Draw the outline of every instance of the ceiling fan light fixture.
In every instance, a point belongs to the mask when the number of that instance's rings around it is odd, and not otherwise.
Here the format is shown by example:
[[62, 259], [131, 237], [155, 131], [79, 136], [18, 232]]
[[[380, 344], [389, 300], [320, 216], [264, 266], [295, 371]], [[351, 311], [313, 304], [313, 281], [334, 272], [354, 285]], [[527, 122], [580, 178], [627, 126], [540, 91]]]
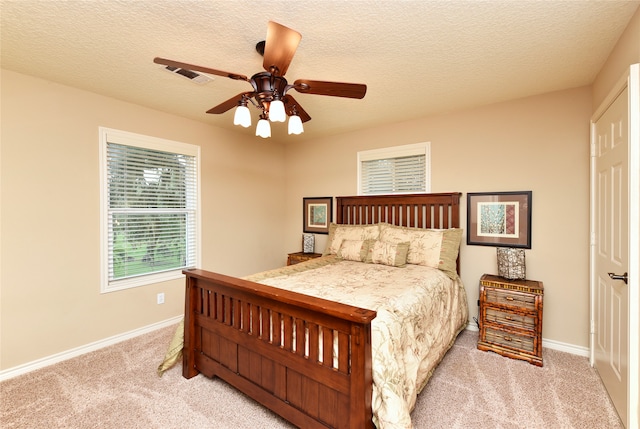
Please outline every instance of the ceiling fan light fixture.
[[234, 125], [239, 125], [245, 128], [251, 126], [251, 117], [249, 109], [246, 105], [237, 105], [234, 116]]
[[270, 103], [269, 108], [269, 119], [273, 122], [286, 122], [286, 116], [284, 103], [280, 99], [275, 99]]
[[262, 137], [263, 138], [267, 138], [271, 137], [271, 130], [269, 122], [265, 117], [261, 116], [261, 118], [258, 122], [256, 129], [256, 136]]
[[288, 134], [291, 135], [291, 134], [298, 135], [304, 132], [303, 125], [301, 119], [298, 115], [295, 114], [289, 117], [288, 128]]

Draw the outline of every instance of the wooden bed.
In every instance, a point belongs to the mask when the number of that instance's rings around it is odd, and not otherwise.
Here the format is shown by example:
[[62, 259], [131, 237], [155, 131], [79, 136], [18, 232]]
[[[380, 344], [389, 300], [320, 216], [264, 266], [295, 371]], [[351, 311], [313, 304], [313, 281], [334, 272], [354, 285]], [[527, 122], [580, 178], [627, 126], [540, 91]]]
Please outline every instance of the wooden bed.
[[[377, 316], [375, 311], [342, 304], [215, 273], [195, 269], [186, 271], [186, 288], [183, 363], [183, 377], [190, 378], [200, 373], [210, 377], [219, 377], [300, 428], [373, 428], [371, 403], [372, 383], [371, 321]], [[383, 222], [409, 227], [443, 229], [459, 227], [459, 193], [425, 194], [348, 197], [337, 197], [337, 224], [372, 224]], [[324, 359], [308, 359], [319, 354]], [[307, 341], [319, 337], [322, 341]], [[308, 335], [295, 335], [305, 331]]]

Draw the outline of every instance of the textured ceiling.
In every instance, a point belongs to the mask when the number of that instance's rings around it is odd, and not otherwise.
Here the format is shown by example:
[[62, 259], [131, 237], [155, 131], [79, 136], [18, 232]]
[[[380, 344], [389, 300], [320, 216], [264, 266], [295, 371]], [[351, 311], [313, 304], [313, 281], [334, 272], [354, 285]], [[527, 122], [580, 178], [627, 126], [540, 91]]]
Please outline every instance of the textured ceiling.
[[[304, 79], [364, 83], [369, 87], [364, 100], [292, 93], [313, 119], [305, 124], [305, 133], [300, 136], [286, 136], [286, 124], [273, 124], [274, 140], [298, 141], [362, 128], [548, 92], [591, 84], [637, 7], [640, 1], [533, 1], [521, 0], [499, 1], [323, 1], [247, 1], [107, 0], [97, 1], [1, 0], [1, 67], [227, 128], [249, 135], [255, 131], [232, 126], [233, 110], [221, 115], [205, 114], [206, 110], [251, 87], [248, 83], [216, 76], [212, 82], [202, 86], [162, 70], [152, 59], [158, 56], [250, 76], [262, 69], [262, 58], [255, 50], [255, 43], [265, 39], [268, 20], [272, 20], [301, 32], [302, 40], [286, 75], [288, 80]], [[258, 110], [251, 109], [255, 125]]]

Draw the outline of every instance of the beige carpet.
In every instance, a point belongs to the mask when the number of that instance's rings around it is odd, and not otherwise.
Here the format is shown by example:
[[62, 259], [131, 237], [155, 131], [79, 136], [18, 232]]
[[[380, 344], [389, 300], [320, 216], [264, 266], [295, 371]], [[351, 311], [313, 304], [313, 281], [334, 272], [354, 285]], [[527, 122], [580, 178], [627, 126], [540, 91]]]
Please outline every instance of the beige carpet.
[[[189, 380], [182, 378], [179, 366], [171, 369], [161, 378], [155, 374], [175, 328], [166, 328], [125, 342], [0, 383], [0, 427], [4, 429], [17, 428], [136, 428], [243, 429], [292, 428], [289, 424], [219, 380], [210, 380], [201, 375]], [[622, 427], [597, 376], [585, 358], [545, 349], [543, 369], [475, 349], [477, 333], [467, 331], [462, 333], [419, 398], [412, 416], [416, 428], [616, 428]]]

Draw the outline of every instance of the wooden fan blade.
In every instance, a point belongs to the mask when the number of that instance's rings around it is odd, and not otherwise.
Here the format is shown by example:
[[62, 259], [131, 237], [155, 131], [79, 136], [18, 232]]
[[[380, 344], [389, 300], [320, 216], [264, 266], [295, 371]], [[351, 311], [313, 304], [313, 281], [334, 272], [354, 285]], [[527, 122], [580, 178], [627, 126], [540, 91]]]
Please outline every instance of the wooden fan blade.
[[154, 63], [165, 65], [167, 66], [181, 68], [194, 71], [199, 71], [205, 73], [221, 76], [229, 78], [236, 80], [240, 80], [249, 81], [247, 76], [214, 69], [196, 65], [185, 63], [175, 61], [163, 58], [157, 57], [154, 59]]
[[362, 99], [366, 95], [367, 86], [363, 84], [359, 84], [335, 82], [328, 82], [300, 79], [295, 81], [293, 86], [298, 92], [312, 94]]
[[269, 21], [268, 25], [263, 64], [265, 70], [277, 76], [284, 76], [295, 53], [302, 36], [296, 31], [275, 22]]
[[288, 94], [283, 97], [283, 101], [285, 105], [285, 110], [288, 116], [292, 116], [294, 112], [294, 106], [296, 113], [300, 118], [303, 123], [312, 119], [305, 110], [301, 106], [291, 95]]
[[244, 96], [250, 96], [254, 94], [251, 92], [243, 92], [231, 98], [208, 110], [206, 113], [215, 114], [221, 114], [237, 106]]

